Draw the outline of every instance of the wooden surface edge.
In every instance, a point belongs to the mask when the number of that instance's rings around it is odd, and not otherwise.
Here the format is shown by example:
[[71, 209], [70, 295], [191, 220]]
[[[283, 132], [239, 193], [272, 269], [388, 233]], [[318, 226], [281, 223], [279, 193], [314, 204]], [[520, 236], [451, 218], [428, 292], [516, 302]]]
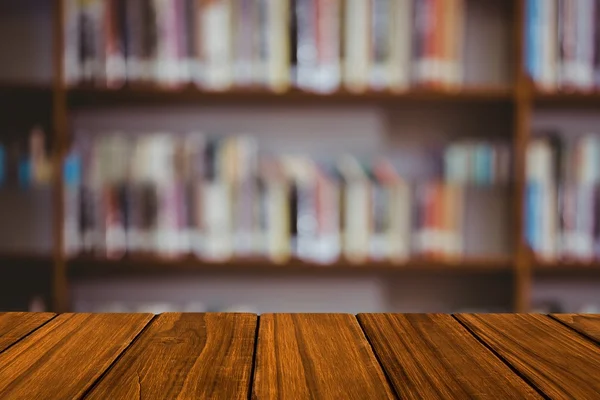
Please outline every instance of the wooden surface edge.
[[[0, 321], [3, 317], [6, 318], [20, 314], [30, 316], [33, 314], [40, 317], [40, 321], [33, 322], [29, 327], [25, 326], [21, 332], [17, 333], [18, 337], [6, 340], [3, 345], [2, 340], [8, 332], [2, 332], [0, 329], [0, 354], [7, 350], [42, 327], [49, 322], [56, 318], [58, 314], [52, 313], [22, 313], [18, 312], [10, 313], [0, 313]], [[24, 327], [21, 323], [20, 327]]]
[[[556, 313], [546, 315], [550, 318], [565, 326], [581, 336], [591, 341], [598, 346], [600, 346], [600, 314], [595, 314], [585, 315], [587, 314], [565, 313], [558, 314]], [[589, 328], [578, 322], [573, 320], [573, 318], [581, 318], [583, 319], [596, 318], [597, 328], [595, 326], [593, 331]]]

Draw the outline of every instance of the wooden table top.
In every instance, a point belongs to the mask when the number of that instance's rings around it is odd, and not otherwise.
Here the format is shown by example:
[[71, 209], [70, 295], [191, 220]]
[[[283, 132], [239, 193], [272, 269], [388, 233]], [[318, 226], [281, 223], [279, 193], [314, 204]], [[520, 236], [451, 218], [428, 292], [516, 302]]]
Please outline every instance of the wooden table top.
[[90, 314], [0, 313], [0, 399], [313, 399], [468, 399], [472, 398], [503, 399], [554, 398], [600, 399], [600, 315], [480, 314], [264, 314], [217, 313], [195, 314]]

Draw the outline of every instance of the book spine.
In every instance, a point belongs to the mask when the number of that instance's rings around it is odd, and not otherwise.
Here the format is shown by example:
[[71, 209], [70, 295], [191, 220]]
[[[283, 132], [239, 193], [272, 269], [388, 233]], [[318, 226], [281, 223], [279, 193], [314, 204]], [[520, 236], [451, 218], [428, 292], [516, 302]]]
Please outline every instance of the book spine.
[[105, 67], [106, 85], [112, 88], [122, 86], [126, 79], [126, 63], [125, 59], [122, 33], [120, 29], [120, 1], [116, 0], [105, 0], [105, 47]]
[[369, 253], [370, 259], [379, 261], [386, 259], [388, 255], [387, 236], [389, 228], [388, 225], [389, 219], [387, 213], [388, 206], [389, 201], [387, 188], [376, 182], [371, 182], [370, 221]]
[[370, 56], [369, 55], [370, 9], [367, 2], [359, 0], [347, 0], [345, 6], [345, 44], [344, 53], [345, 57], [344, 64], [344, 82], [347, 89], [353, 92], [361, 92], [367, 89]]
[[388, 74], [390, 65], [390, 45], [389, 26], [392, 21], [390, 20], [391, 8], [391, 0], [373, 0], [371, 3], [371, 11], [370, 15], [371, 19], [370, 28], [370, 57], [371, 59], [369, 73], [370, 89], [380, 90], [389, 86], [389, 78]]
[[267, 40], [267, 77], [268, 87], [276, 92], [282, 92], [288, 89], [290, 83], [289, 64], [289, 44], [288, 40], [290, 7], [289, 0], [268, 0], [268, 17], [267, 22], [269, 34]]
[[80, 31], [80, 37], [81, 77], [84, 82], [88, 83], [92, 83], [97, 76], [100, 60], [100, 52], [102, 48], [98, 47], [102, 37], [101, 23], [102, 3], [97, 0], [84, 3], [80, 10], [80, 17], [79, 21]]
[[370, 235], [369, 222], [369, 183], [360, 181], [358, 182], [349, 182], [346, 186], [345, 202], [346, 206], [345, 208], [344, 255], [351, 262], [363, 263], [368, 255], [369, 235]]
[[390, 68], [390, 85], [391, 89], [397, 92], [407, 90], [411, 82], [411, 74], [410, 70], [411, 66], [413, 24], [413, 0], [396, 0], [392, 2], [392, 19], [393, 23], [390, 24], [391, 48], [390, 59], [391, 57]]
[[205, 63], [204, 70], [205, 75], [204, 84], [208, 89], [215, 90], [225, 90], [232, 84], [231, 58], [231, 49], [232, 45], [231, 36], [232, 29], [231, 24], [232, 21], [231, 4], [229, 0], [212, 0], [202, 2], [201, 20], [200, 25], [201, 29], [202, 47], [203, 59]]
[[318, 53], [317, 90], [324, 92], [331, 92], [339, 88], [341, 81], [341, 58], [340, 60], [341, 32], [340, 18], [341, 12], [341, 0], [317, 0], [318, 16], [317, 22], [318, 28], [318, 37], [319, 49]]
[[426, 85], [431, 82], [433, 75], [433, 66], [432, 58], [434, 54], [434, 16], [434, 10], [435, 0], [420, 0], [415, 3], [415, 31], [414, 42], [415, 78], [416, 82], [422, 85]]
[[194, 22], [187, 13], [190, 1], [188, 0], [174, 0], [174, 23], [176, 48], [175, 57], [176, 63], [175, 68], [177, 72], [173, 75], [177, 77], [176, 81], [177, 85], [181, 85], [189, 83], [191, 79], [191, 58], [194, 54], [189, 52], [191, 47], [188, 43], [193, 35], [191, 34], [189, 24]]
[[155, 0], [140, 1], [141, 14], [140, 12], [141, 19], [142, 33], [142, 50], [138, 65], [138, 80], [144, 82], [153, 82], [155, 78], [156, 65], [158, 49], [158, 24], [156, 4]]
[[266, 238], [266, 245], [267, 251], [271, 260], [277, 263], [282, 263], [290, 259], [292, 238], [290, 234], [293, 230], [291, 217], [292, 213], [291, 205], [289, 201], [291, 195], [289, 186], [284, 182], [269, 182], [267, 189], [267, 199], [268, 205], [267, 209], [268, 227]]
[[178, 42], [177, 9], [176, 0], [154, 0], [154, 5], [156, 12], [156, 21], [157, 37], [156, 56], [153, 73], [154, 79], [158, 84], [168, 87], [172, 87], [177, 85], [181, 82], [179, 74]]
[[557, 29], [557, 1], [546, 1], [540, 4], [542, 16], [541, 17], [542, 22], [540, 30], [540, 36], [545, 39], [542, 40], [541, 57], [541, 67], [539, 84], [541, 89], [548, 90], [554, 90], [556, 83], [557, 48], [558, 46], [556, 33]]
[[81, 163], [78, 154], [72, 151], [66, 158], [64, 163], [65, 203], [64, 241], [64, 250], [66, 255], [70, 256], [78, 254], [81, 250], [80, 209], [80, 201], [79, 197], [81, 188]]
[[[435, 24], [433, 28], [431, 50], [431, 71], [432, 75], [431, 84], [432, 86], [441, 88], [447, 85], [445, 75], [447, 75], [447, 71], [445, 67], [446, 62], [445, 49], [445, 45], [446, 33], [448, 28], [453, 28], [450, 19], [454, 15], [451, 13], [447, 14], [445, 9], [447, 2], [435, 0], [433, 5], [433, 9], [432, 13]], [[452, 34], [454, 32], [451, 32], [450, 40], [454, 41], [455, 39]]]
[[142, 22], [142, 7], [141, 0], [129, 0], [125, 2], [126, 6], [126, 29], [127, 33], [126, 52], [127, 56], [126, 61], [126, 78], [128, 82], [137, 82], [141, 77], [140, 64], [143, 51], [143, 36], [144, 34]]
[[103, 191], [104, 221], [104, 249], [106, 258], [117, 258], [122, 257], [125, 253], [126, 238], [125, 235], [123, 211], [120, 206], [119, 195], [119, 186], [115, 183], [109, 183], [104, 186]]
[[600, 86], [600, 5], [596, 2], [595, 6], [594, 21], [594, 38], [593, 42], [594, 50], [594, 83], [595, 87]]
[[577, 50], [577, 3], [569, 0], [564, 0], [563, 16], [562, 43], [563, 52], [562, 63], [562, 70], [563, 86], [568, 89], [575, 89], [578, 85], [578, 73]]
[[412, 208], [410, 192], [410, 188], [408, 184], [402, 181], [392, 186], [391, 221], [391, 236], [390, 240], [391, 252], [391, 260], [396, 263], [406, 261], [410, 256], [411, 245], [410, 241], [411, 237], [412, 226], [411, 222]]
[[538, 28], [540, 23], [539, 16], [539, 4], [538, 0], [527, 0], [526, 7], [526, 22], [527, 30], [526, 51], [527, 69], [530, 77], [536, 84], [539, 80], [539, 57], [538, 53], [540, 46], [539, 30]]
[[464, 62], [466, 26], [467, 22], [466, 16], [467, 10], [467, 6], [465, 0], [454, 0], [456, 7], [453, 13], [454, 19], [453, 29], [455, 33], [453, 36], [454, 40], [451, 52], [450, 60], [451, 60], [450, 78], [451, 85], [455, 87], [460, 87], [464, 81]]
[[79, 83], [81, 77], [80, 50], [81, 46], [80, 41], [80, 32], [83, 28], [80, 24], [80, 4], [79, 0], [66, 0], [64, 7], [64, 19], [65, 23], [64, 28], [64, 37], [65, 41], [64, 48], [64, 77], [66, 86], [71, 86]]
[[578, 3], [579, 8], [578, 29], [578, 38], [579, 54], [578, 59], [579, 63], [581, 87], [585, 90], [591, 90], [594, 86], [594, 42], [595, 28], [596, 0], [583, 0]]
[[234, 48], [233, 55], [234, 59], [233, 72], [235, 86], [249, 86], [255, 83], [255, 77], [253, 72], [254, 52], [253, 36], [258, 28], [256, 21], [256, 15], [255, 2], [251, 0], [241, 0], [234, 3], [234, 17], [235, 21], [234, 28]]
[[300, 88], [306, 90], [316, 90], [318, 87], [317, 78], [317, 67], [319, 52], [317, 45], [317, 26], [319, 22], [316, 20], [317, 8], [320, 4], [319, 0], [295, 0], [296, 29], [297, 35], [295, 85]]

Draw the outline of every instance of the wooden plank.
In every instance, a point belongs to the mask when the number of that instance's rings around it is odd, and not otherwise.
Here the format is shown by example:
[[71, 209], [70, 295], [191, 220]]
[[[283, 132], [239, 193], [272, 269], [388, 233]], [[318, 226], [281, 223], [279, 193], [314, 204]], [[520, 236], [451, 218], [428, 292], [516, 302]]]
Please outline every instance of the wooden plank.
[[527, 379], [548, 396], [552, 398], [597, 398], [600, 391], [600, 381], [597, 376], [600, 369], [600, 347], [558, 322], [544, 315], [528, 314], [489, 314], [485, 315], [459, 314], [455, 316]]
[[0, 353], [28, 334], [54, 317], [56, 315], [52, 313], [37, 313], [14, 312], [10, 313], [0, 313]]
[[78, 399], [102, 374], [127, 347], [152, 318], [152, 314], [62, 314], [57, 317], [0, 355], [0, 398], [47, 399]]
[[253, 399], [306, 399], [310, 398], [327, 399], [390, 399], [395, 397], [355, 317], [347, 314], [266, 314], [260, 316], [260, 321], [253, 388]]
[[461, 399], [527, 399], [542, 398], [539, 394], [482, 344], [451, 316], [446, 314], [359, 314], [358, 319], [393, 385], [400, 397], [408, 399], [452, 398]]
[[155, 399], [173, 399], [177, 398], [194, 399], [247, 399], [250, 389], [250, 383], [257, 323], [257, 316], [253, 314], [218, 313], [196, 314], [165, 313], [159, 316], [140, 336], [136, 342], [120, 359], [91, 392], [87, 399], [130, 399], [134, 398]]
[[574, 329], [582, 334], [599, 343], [600, 343], [600, 314], [552, 314], [551, 316]]

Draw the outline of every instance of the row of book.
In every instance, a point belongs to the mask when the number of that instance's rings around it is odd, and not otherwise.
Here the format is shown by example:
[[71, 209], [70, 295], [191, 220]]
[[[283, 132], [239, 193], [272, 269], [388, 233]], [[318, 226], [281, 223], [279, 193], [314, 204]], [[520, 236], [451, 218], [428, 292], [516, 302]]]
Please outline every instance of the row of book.
[[52, 165], [46, 143], [46, 135], [43, 129], [38, 126], [34, 126], [26, 137], [26, 140], [16, 139], [6, 139], [0, 142], [0, 188], [5, 187], [11, 187], [27, 188], [47, 185], [50, 183], [52, 172]]
[[170, 87], [192, 83], [209, 90], [224, 90], [234, 87], [261, 87], [282, 92], [292, 85], [309, 91], [328, 92], [343, 86], [354, 91], [373, 89], [405, 90], [413, 84], [450, 88], [460, 86], [463, 80], [463, 50], [466, 0], [67, 0], [65, 8], [65, 79], [68, 85], [87, 83], [117, 88], [126, 83], [151, 83]]
[[530, 144], [527, 151], [526, 190], [525, 204], [526, 214], [525, 228], [527, 241], [535, 254], [541, 259], [552, 260], [564, 258], [585, 261], [600, 258], [600, 135], [587, 134], [570, 140], [560, 140], [557, 135], [548, 135], [535, 138]]
[[262, 155], [255, 140], [249, 136], [230, 136], [210, 139], [200, 134], [173, 135], [157, 133], [140, 135], [107, 134], [86, 136], [78, 140], [65, 162], [65, 249], [68, 254], [88, 253], [118, 258], [128, 254], [152, 253], [171, 258], [191, 254], [207, 260], [220, 261], [236, 257], [261, 256], [280, 263], [294, 257], [313, 262], [330, 263], [342, 257], [351, 261], [381, 260], [402, 261], [414, 255], [443, 258], [460, 257], [463, 253], [464, 194], [469, 182], [438, 179], [414, 182], [401, 174], [394, 159], [389, 157], [374, 158], [365, 162], [348, 154], [328, 164], [298, 155]]
[[510, 148], [504, 143], [495, 143], [487, 141], [461, 140], [450, 144], [443, 149], [444, 171], [444, 178], [447, 182], [465, 184], [472, 186], [480, 186], [507, 185], [511, 180], [511, 155]]
[[531, 78], [540, 89], [551, 91], [556, 89], [567, 90], [592, 90], [600, 85], [600, 6], [597, 0], [526, 0], [525, 54], [526, 67]]

